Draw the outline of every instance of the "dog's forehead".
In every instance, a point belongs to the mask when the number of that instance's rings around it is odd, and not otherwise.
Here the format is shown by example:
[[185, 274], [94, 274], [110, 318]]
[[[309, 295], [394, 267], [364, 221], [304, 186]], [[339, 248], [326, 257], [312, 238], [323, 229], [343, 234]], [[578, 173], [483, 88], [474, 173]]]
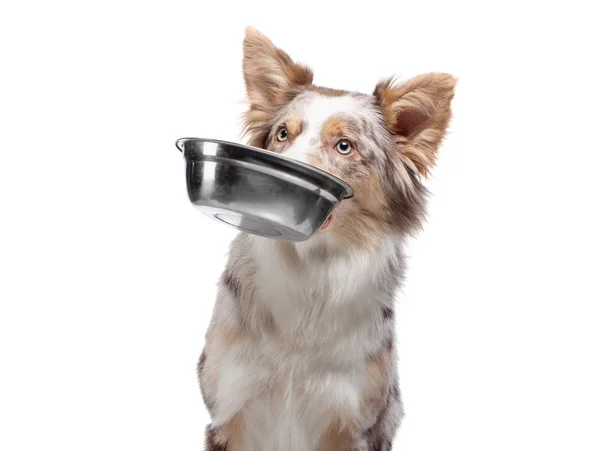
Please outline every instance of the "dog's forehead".
[[315, 92], [308, 92], [299, 96], [290, 104], [289, 109], [286, 113], [294, 115], [298, 117], [311, 128], [317, 128], [321, 126], [331, 117], [341, 115], [358, 120], [367, 119], [370, 117], [374, 118], [375, 112], [371, 100], [366, 96], [349, 94], [338, 96], [334, 96], [326, 95]]

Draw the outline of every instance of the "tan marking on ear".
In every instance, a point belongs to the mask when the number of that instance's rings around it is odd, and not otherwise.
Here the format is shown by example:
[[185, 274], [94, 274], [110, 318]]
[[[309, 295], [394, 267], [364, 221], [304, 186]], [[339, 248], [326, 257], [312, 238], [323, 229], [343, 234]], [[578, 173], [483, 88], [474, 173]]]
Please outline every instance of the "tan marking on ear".
[[435, 164], [438, 148], [444, 138], [451, 115], [451, 102], [453, 98], [456, 79], [447, 74], [433, 73], [417, 76], [401, 85], [397, 85], [392, 79], [384, 80], [377, 85], [374, 91], [374, 95], [382, 111], [387, 125], [394, 138], [397, 147], [412, 163], [421, 174], [426, 176]]
[[269, 38], [254, 28], [248, 26], [245, 31], [244, 48], [244, 69], [253, 81], [260, 83], [264, 83], [265, 87], [270, 87], [279, 88], [293, 86], [308, 86], [312, 84], [313, 75], [311, 70], [307, 67], [301, 64], [294, 62], [287, 53], [275, 46]]

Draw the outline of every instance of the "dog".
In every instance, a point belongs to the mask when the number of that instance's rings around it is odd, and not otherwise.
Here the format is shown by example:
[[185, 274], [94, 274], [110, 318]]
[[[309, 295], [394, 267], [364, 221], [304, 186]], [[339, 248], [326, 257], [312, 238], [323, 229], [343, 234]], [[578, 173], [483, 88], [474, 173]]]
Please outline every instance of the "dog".
[[315, 236], [305, 241], [293, 243], [241, 233], [232, 242], [197, 370], [203, 399], [211, 416], [211, 424], [206, 427], [206, 451], [389, 451], [404, 413], [398, 383], [394, 325], [394, 298], [405, 271], [403, 248], [406, 239], [420, 230], [425, 214], [428, 193], [422, 182], [435, 164], [437, 152], [449, 124], [456, 79], [448, 74], [436, 73], [421, 75], [400, 84], [394, 77], [377, 83], [372, 95], [314, 86], [312, 72], [308, 67], [296, 62], [258, 31], [250, 27], [245, 30], [243, 69], [249, 107], [243, 116], [244, 132], [249, 144], [308, 163], [346, 181], [355, 191], [354, 197], [341, 203]]

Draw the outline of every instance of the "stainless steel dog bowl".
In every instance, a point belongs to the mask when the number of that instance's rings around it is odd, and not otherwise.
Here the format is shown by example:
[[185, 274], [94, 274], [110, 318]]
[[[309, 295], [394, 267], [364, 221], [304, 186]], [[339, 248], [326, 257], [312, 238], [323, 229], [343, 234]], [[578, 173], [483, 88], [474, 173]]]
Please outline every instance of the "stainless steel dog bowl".
[[337, 178], [321, 170], [275, 153], [252, 147], [213, 139], [183, 138], [176, 142], [177, 148], [182, 152], [186, 162], [187, 189], [190, 201], [204, 213], [222, 222], [248, 233], [290, 241], [304, 241], [319, 230], [336, 206], [344, 199], [353, 196], [352, 188]]

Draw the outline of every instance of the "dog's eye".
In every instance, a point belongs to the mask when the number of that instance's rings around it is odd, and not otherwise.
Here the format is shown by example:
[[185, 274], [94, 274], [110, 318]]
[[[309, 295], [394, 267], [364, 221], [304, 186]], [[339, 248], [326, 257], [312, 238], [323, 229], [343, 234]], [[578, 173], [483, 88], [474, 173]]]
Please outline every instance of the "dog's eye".
[[340, 140], [336, 146], [336, 150], [341, 154], [346, 155], [350, 154], [352, 151], [352, 147], [348, 140]]
[[288, 136], [288, 132], [286, 128], [282, 128], [281, 131], [280, 129], [277, 136], [278, 140], [282, 142], [287, 140]]

